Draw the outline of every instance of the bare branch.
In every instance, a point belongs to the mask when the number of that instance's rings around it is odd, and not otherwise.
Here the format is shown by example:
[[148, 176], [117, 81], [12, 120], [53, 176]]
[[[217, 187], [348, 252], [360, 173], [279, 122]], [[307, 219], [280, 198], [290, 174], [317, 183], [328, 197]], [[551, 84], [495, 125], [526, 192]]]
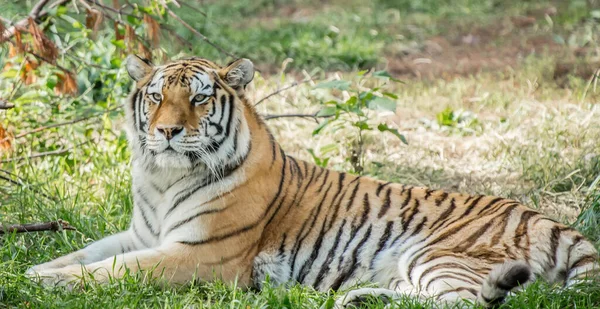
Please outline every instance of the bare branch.
[[[36, 4], [32, 9], [27, 18], [25, 18], [15, 23], [10, 27], [5, 30], [5, 32], [0, 34], [0, 42], [4, 42], [14, 35], [14, 34], [17, 29], [22, 30], [27, 30], [25, 29], [29, 22], [28, 19], [29, 17], [36, 20], [47, 15], [49, 11], [41, 11], [47, 4], [50, 0], [42, 0]], [[49, 6], [49, 8], [52, 8], [63, 5], [72, 0], [58, 0]]]
[[41, 231], [53, 231], [72, 230], [76, 230], [76, 228], [70, 225], [69, 222], [60, 219], [56, 221], [54, 221], [39, 223], [17, 224], [4, 227], [0, 228], [0, 234], [11, 233], [15, 232], [18, 233], [36, 232]]
[[116, 9], [112, 7], [104, 5], [101, 2], [93, 0], [84, 0], [86, 1], [95, 5], [101, 8], [106, 11], [110, 11], [119, 15], [122, 15], [129, 16], [141, 19], [142, 18], [141, 16], [137, 16], [133, 14], [125, 13], [121, 10], [123, 9]]
[[162, 0], [161, 3], [170, 16], [171, 16], [181, 23], [186, 28], [191, 31], [198, 37], [216, 49], [222, 53], [227, 55], [233, 58], [238, 58], [238, 57], [231, 53], [225, 50], [219, 46], [212, 42], [205, 36], [199, 32], [183, 20], [177, 15], [169, 8], [164, 0]]
[[9, 109], [14, 108], [14, 104], [10, 103], [9, 102], [5, 100], [0, 98], [0, 110], [5, 110]]
[[[35, 129], [21, 133], [15, 136], [14, 139], [16, 139], [35, 133], [49, 129], [73, 124], [91, 119], [104, 115], [108, 113], [116, 110], [120, 108], [120, 106], [104, 111], [104, 112], [91, 115], [92, 116], [83, 117], [73, 120], [55, 124], [39, 127]], [[9, 138], [5, 138], [5, 139], [0, 140], [1, 143]]]
[[59, 155], [70, 152], [70, 151], [83, 145], [87, 144], [91, 142], [91, 140], [76, 145], [71, 147], [63, 148], [57, 150], [45, 152], [38, 153], [27, 156], [25, 156], [13, 158], [6, 160], [0, 161], [0, 163], [6, 163], [22, 161], [22, 160], [29, 159], [39, 158], [49, 156]]
[[42, 0], [36, 4], [32, 9], [29, 15], [31, 17], [35, 19], [36, 18], [39, 16], [43, 8], [49, 1], [50, 0]]
[[333, 117], [333, 115], [318, 115], [318, 112], [316, 112], [312, 114], [293, 114], [295, 113], [289, 114], [268, 114], [263, 116], [263, 119], [268, 120], [280, 118], [310, 118], [314, 120], [318, 123], [319, 123], [318, 119], [321, 118], [326, 118]]
[[61, 70], [67, 73], [71, 74], [76, 75], [75, 73], [68, 69], [51, 61], [51, 60], [44, 57], [33, 52], [29, 50], [26, 52], [32, 55], [36, 58], [42, 61], [52, 65]]
[[303, 80], [299, 81], [295, 81], [292, 83], [288, 85], [278, 89], [259, 100], [253, 105], [256, 106], [273, 96], [278, 94], [284, 91], [305, 83], [310, 81], [313, 79], [310, 77], [308, 77]]

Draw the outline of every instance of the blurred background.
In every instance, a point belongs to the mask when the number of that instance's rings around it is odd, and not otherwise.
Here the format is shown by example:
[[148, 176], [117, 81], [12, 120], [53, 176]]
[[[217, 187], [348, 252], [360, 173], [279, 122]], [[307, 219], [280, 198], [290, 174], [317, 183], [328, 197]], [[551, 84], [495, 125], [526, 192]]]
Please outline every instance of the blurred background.
[[[126, 1], [122, 0], [0, 0], [0, 224], [12, 224], [65, 219], [78, 228], [77, 234], [13, 236], [2, 241], [3, 264], [0, 277], [10, 278], [30, 263], [45, 260], [127, 227], [131, 208], [129, 160], [122, 107], [133, 85], [121, 65], [127, 54], [135, 53], [161, 63], [193, 54], [223, 64], [240, 57], [252, 59], [258, 71], [249, 94], [287, 152], [318, 165], [407, 184], [515, 198], [565, 223], [573, 224], [597, 241], [600, 237], [600, 198], [596, 187], [600, 179], [600, 132], [598, 74], [600, 67], [600, 1], [590, 0], [553, 1], [481, 0], [343, 0]], [[20, 294], [24, 281], [0, 281], [8, 291], [0, 294], [12, 304], [60, 302], [59, 297], [32, 288]], [[129, 305], [133, 299], [107, 300], [101, 297], [98, 303], [120, 301]], [[47, 250], [28, 249], [42, 242]], [[86, 301], [73, 295], [72, 304]]]

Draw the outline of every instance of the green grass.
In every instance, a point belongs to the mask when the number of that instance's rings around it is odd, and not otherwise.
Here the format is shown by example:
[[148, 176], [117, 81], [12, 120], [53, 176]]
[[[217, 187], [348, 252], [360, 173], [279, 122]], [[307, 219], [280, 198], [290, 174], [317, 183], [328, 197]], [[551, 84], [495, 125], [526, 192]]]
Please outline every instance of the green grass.
[[[396, 115], [374, 115], [375, 121], [385, 120], [406, 135], [410, 145], [404, 146], [394, 137], [367, 136], [367, 174], [383, 179], [471, 193], [494, 194], [516, 198], [554, 217], [573, 224], [600, 247], [600, 196], [598, 189], [600, 146], [600, 118], [597, 104], [600, 94], [588, 80], [569, 75], [567, 84], [557, 84], [552, 77], [559, 55], [533, 55], [520, 62], [516, 68], [448, 79], [419, 80], [409, 78], [392, 90], [399, 95]], [[78, 231], [0, 235], [0, 308], [208, 308], [328, 308], [338, 293], [319, 293], [307, 287], [268, 287], [261, 291], [244, 291], [219, 283], [199, 282], [179, 287], [164, 287], [143, 282], [143, 278], [129, 277], [105, 286], [90, 284], [85, 290], [71, 292], [61, 289], [45, 289], [22, 275], [28, 267], [67, 254], [105, 236], [127, 228], [132, 210], [127, 146], [122, 127], [122, 113], [118, 111], [93, 120], [32, 134], [18, 140], [11, 155], [0, 156], [0, 160], [75, 146], [71, 151], [61, 155], [0, 164], [0, 175], [22, 183], [17, 186], [0, 179], [0, 222], [4, 225], [62, 219], [70, 222]], [[175, 10], [208, 38], [237, 54], [252, 58], [263, 72], [277, 71], [285, 58], [293, 58], [290, 76], [257, 76], [252, 94], [259, 99], [298, 73], [300, 69], [330, 71], [383, 66], [389, 48], [395, 43], [420, 45], [431, 36], [453, 36], [466, 33], [475, 25], [485, 26], [553, 4], [558, 10], [551, 27], [543, 18], [530, 29], [518, 32], [524, 36], [557, 35], [567, 41], [571, 36], [574, 47], [583, 46], [596, 26], [585, 1], [418, 1], [414, 0], [344, 1], [235, 1], [205, 1], [201, 8], [208, 17], [182, 7]], [[15, 92], [16, 109], [0, 113], [0, 123], [19, 134], [43, 124], [62, 122], [114, 107], [126, 97], [129, 82], [111, 58], [119, 58], [114, 48], [99, 39], [85, 56], [88, 61], [114, 69], [106, 73], [88, 68], [80, 72], [82, 95], [71, 99], [53, 97], [49, 103], [43, 99], [49, 95], [26, 86]], [[329, 167], [348, 171], [348, 132], [342, 129], [317, 136], [311, 134], [317, 124], [301, 119], [272, 120], [269, 124], [288, 153], [312, 161], [306, 148], [314, 148], [317, 154], [330, 157]], [[539, 282], [510, 298], [504, 308], [600, 308], [600, 285], [586, 285], [565, 291]], [[266, 101], [258, 109], [264, 113], [286, 113], [314, 111], [330, 96], [314, 90], [312, 85], [305, 84]], [[176, 31], [194, 44], [187, 53], [224, 61], [224, 57], [179, 26]], [[477, 119], [476, 128], [463, 128], [450, 112], [467, 111]], [[7, 1], [5, 14], [22, 16], [32, 2]], [[7, 98], [11, 92], [12, 78], [4, 74], [0, 80], [0, 97]], [[161, 45], [173, 56], [184, 48], [165, 37]], [[400, 303], [398, 308], [432, 308], [407, 298]], [[50, 70], [42, 66], [39, 84], [46, 85]], [[333, 143], [340, 145], [335, 152], [319, 153]], [[506, 43], [502, 37], [493, 42], [500, 48]], [[383, 308], [377, 301], [368, 308]], [[356, 73], [340, 73], [344, 77]]]

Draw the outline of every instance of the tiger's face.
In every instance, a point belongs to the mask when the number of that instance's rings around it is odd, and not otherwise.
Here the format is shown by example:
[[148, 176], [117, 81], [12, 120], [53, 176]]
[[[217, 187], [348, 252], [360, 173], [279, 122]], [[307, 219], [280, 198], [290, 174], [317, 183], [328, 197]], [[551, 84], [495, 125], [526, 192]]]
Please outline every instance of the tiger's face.
[[137, 56], [128, 56], [126, 65], [129, 74], [136, 82], [136, 89], [132, 97], [132, 105], [134, 129], [139, 139], [142, 150], [153, 158], [158, 165], [165, 167], [189, 168], [201, 163], [207, 164], [215, 161], [222, 149], [228, 147], [227, 140], [233, 132], [232, 128], [240, 122], [239, 96], [243, 94], [243, 88], [253, 79], [254, 71], [252, 63], [246, 59], [240, 59], [223, 68], [207, 60], [197, 58], [181, 60], [161, 66], [154, 66], [148, 61]]

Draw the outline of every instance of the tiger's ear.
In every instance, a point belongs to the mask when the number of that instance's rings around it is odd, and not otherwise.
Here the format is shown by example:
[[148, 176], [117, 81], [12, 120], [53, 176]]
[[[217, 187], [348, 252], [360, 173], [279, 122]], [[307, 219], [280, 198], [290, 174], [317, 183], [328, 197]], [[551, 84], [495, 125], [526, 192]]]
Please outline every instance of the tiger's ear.
[[126, 68], [128, 73], [133, 80], [138, 81], [150, 74], [154, 66], [150, 61], [144, 58], [140, 57], [136, 55], [129, 55], [126, 59]]
[[231, 87], [238, 90], [243, 88], [246, 85], [252, 81], [254, 76], [254, 66], [252, 62], [246, 58], [242, 58], [235, 61], [230, 64], [225, 68], [221, 69], [219, 72], [220, 77]]

